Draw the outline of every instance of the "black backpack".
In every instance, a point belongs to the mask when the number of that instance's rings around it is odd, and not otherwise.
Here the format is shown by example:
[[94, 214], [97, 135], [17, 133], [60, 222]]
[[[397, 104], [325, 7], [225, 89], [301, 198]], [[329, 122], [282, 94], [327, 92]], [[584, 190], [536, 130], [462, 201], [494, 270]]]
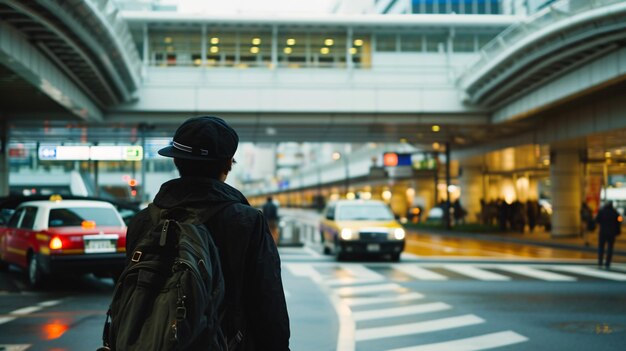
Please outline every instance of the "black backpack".
[[163, 210], [151, 204], [148, 209], [154, 225], [149, 232], [141, 234], [131, 260], [118, 279], [107, 315], [103, 335], [104, 346], [101, 350], [133, 351], [146, 350], [228, 350], [226, 342], [220, 327], [220, 305], [224, 296], [224, 283], [217, 249], [205, 223], [209, 218], [202, 210], [179, 208]]

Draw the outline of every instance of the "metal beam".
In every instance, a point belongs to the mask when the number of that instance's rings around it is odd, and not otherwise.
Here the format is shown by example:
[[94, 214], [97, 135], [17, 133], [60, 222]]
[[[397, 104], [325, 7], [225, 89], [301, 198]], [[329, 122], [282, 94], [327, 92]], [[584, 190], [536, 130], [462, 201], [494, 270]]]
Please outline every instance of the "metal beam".
[[86, 121], [102, 121], [102, 112], [92, 100], [88, 98], [80, 88], [52, 63], [46, 58], [15, 29], [7, 24], [0, 22], [0, 63], [4, 65], [38, 89], [44, 94], [68, 110], [74, 115]]

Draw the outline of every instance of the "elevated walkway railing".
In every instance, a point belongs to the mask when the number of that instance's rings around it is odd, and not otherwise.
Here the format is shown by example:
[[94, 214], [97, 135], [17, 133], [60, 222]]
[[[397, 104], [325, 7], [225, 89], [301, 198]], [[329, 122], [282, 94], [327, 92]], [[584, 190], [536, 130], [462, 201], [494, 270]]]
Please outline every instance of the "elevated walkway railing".
[[467, 87], [472, 84], [474, 80], [478, 79], [488, 70], [490, 65], [495, 61], [497, 57], [510, 50], [524, 38], [529, 36], [537, 32], [554, 23], [571, 18], [581, 13], [610, 5], [625, 2], [622, 0], [562, 0], [554, 3], [522, 21], [510, 26], [483, 47], [480, 51], [480, 59], [475, 63], [466, 69], [464, 74], [459, 77], [459, 82], [461, 87]]

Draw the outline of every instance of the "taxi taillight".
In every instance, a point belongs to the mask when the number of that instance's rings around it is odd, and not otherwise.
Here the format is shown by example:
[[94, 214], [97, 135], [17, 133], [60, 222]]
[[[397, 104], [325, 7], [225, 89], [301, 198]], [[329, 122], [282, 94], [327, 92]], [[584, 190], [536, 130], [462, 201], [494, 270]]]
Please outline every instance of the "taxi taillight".
[[84, 229], [93, 229], [97, 226], [96, 225], [95, 221], [91, 220], [84, 220], [83, 222], [82, 220], [81, 227]]
[[50, 249], [51, 249], [55, 250], [62, 249], [63, 245], [62, 240], [58, 237], [53, 237], [50, 241], [49, 245]]

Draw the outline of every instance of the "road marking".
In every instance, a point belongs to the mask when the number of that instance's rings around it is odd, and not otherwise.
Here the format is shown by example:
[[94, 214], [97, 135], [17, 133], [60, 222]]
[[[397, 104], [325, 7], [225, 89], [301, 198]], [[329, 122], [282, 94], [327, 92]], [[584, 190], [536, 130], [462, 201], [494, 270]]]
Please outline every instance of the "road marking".
[[11, 345], [3, 344], [4, 345], [0, 345], [0, 351], [23, 351], [28, 349], [32, 345], [28, 344], [17, 345], [15, 344]]
[[397, 264], [396, 265], [392, 265], [393, 269], [398, 270], [414, 278], [421, 280], [448, 280], [447, 277], [437, 273], [428, 270], [415, 265]]
[[30, 306], [21, 308], [8, 313], [8, 314], [3, 317], [0, 317], [0, 325], [14, 320], [25, 315], [35, 312], [39, 311], [45, 307], [49, 307], [60, 304], [62, 300], [51, 300], [38, 303], [36, 306]]
[[362, 341], [392, 337], [411, 335], [437, 331], [461, 327], [484, 323], [484, 320], [474, 315], [469, 314], [461, 316], [440, 319], [414, 323], [389, 326], [385, 327], [367, 328], [356, 330], [355, 335], [356, 341]]
[[359, 286], [352, 286], [339, 288], [335, 289], [335, 293], [340, 296], [345, 297], [355, 295], [365, 294], [375, 292], [382, 292], [398, 290], [405, 289], [398, 284], [392, 283], [382, 284]]
[[389, 303], [421, 299], [424, 297], [422, 294], [412, 292], [407, 294], [396, 295], [377, 297], [355, 297], [345, 298], [341, 301], [349, 306], [359, 306], [371, 304]]
[[512, 331], [504, 331], [506, 332], [501, 332], [450, 341], [423, 345], [389, 350], [390, 351], [476, 351], [511, 345], [529, 340], [525, 337]]
[[354, 312], [352, 314], [354, 321], [362, 321], [380, 319], [403, 316], [427, 313], [448, 310], [452, 308], [450, 305], [439, 302], [431, 303], [424, 304], [382, 309]]
[[537, 279], [548, 281], [574, 281], [578, 280], [575, 277], [567, 276], [551, 272], [541, 270], [526, 266], [510, 265], [503, 265], [495, 268], [517, 274], [526, 276]]
[[597, 269], [584, 266], [554, 266], [549, 268], [552, 269], [574, 273], [582, 275], [611, 280], [620, 281], [626, 281], [626, 274], [618, 273], [617, 272], [603, 271]]
[[443, 268], [475, 279], [489, 281], [507, 281], [512, 279], [510, 277], [498, 274], [478, 268], [473, 266], [465, 265], [458, 265], [452, 264], [450, 265], [444, 265]]
[[331, 285], [344, 285], [366, 283], [371, 283], [383, 281], [387, 279], [386, 277], [360, 264], [343, 264], [338, 266], [340, 269], [348, 273], [348, 275], [343, 274], [340, 277], [326, 280], [324, 284]]

